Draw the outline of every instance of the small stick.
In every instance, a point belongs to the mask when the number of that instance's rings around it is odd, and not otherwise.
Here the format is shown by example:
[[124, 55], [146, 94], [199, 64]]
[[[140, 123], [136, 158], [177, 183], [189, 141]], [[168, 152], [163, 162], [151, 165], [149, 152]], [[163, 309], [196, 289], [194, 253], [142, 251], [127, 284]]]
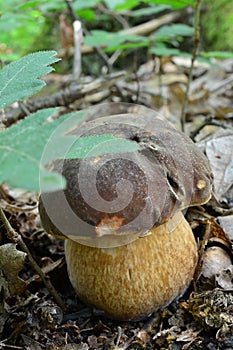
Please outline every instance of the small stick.
[[7, 231], [7, 235], [9, 239], [13, 242], [18, 244], [21, 249], [27, 254], [30, 265], [31, 265], [41, 278], [45, 286], [56, 302], [59, 307], [63, 310], [66, 310], [66, 306], [61, 298], [58, 294], [51, 282], [48, 276], [46, 276], [32, 256], [27, 246], [24, 242], [22, 238], [13, 228], [5, 215], [4, 211], [0, 208], [0, 218], [3, 224]]
[[205, 249], [211, 234], [211, 227], [210, 220], [208, 220], [206, 225], [205, 230], [204, 236], [199, 250], [199, 257], [194, 275], [193, 280], [193, 288], [195, 292], [197, 289], [197, 282], [200, 276], [201, 271], [203, 263], [203, 257]]
[[81, 47], [83, 38], [82, 35], [82, 24], [80, 21], [76, 20], [73, 23], [74, 43], [74, 50], [73, 69], [73, 77], [74, 81], [78, 81], [79, 78], [81, 73], [81, 63], [82, 59], [81, 54]]
[[186, 111], [190, 86], [192, 79], [194, 64], [198, 55], [199, 44], [200, 38], [200, 18], [201, 0], [196, 0], [195, 6], [194, 17], [194, 43], [192, 56], [187, 85], [186, 88], [184, 99], [182, 104], [181, 115], [181, 126], [183, 132], [184, 130], [186, 119]]
[[117, 328], [118, 330], [118, 334], [116, 342], [116, 346], [118, 349], [118, 346], [120, 342], [123, 332], [122, 333], [122, 329], [119, 325]]
[[[109, 62], [109, 58], [98, 46], [94, 46], [93, 49], [99, 56], [104, 62], [106, 65], [109, 73], [113, 72], [112, 71], [112, 67], [110, 63]], [[71, 0], [65, 0], [65, 2], [70, 13], [72, 17], [73, 21], [80, 21], [79, 17], [76, 14], [73, 8], [73, 1]], [[90, 33], [85, 27], [83, 24], [83, 31], [85, 35], [89, 35]]]
[[12, 345], [4, 344], [4, 341], [7, 341], [7, 339], [4, 340], [0, 342], [0, 347], [3, 348], [5, 347], [9, 349], [9, 348], [12, 349], [21, 349], [19, 350], [23, 349], [22, 350], [25, 348], [21, 347]]

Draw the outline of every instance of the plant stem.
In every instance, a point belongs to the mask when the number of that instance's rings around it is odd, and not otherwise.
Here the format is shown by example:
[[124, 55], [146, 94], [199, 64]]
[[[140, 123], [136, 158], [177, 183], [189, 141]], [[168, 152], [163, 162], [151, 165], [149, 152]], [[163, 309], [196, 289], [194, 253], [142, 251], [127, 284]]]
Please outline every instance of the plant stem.
[[184, 99], [182, 104], [181, 115], [181, 126], [183, 132], [184, 130], [186, 119], [186, 111], [188, 100], [190, 86], [192, 79], [194, 64], [196, 59], [198, 55], [199, 44], [200, 40], [200, 12], [202, 0], [196, 0], [194, 10], [194, 33], [193, 40], [194, 44], [193, 49], [191, 61], [191, 64], [189, 72], [188, 80], [185, 93]]
[[63, 310], [66, 310], [66, 307], [61, 298], [58, 294], [51, 282], [48, 276], [46, 276], [31, 254], [27, 246], [24, 242], [22, 238], [13, 228], [7, 218], [1, 207], [0, 209], [0, 218], [3, 224], [7, 231], [7, 235], [9, 239], [13, 242], [18, 244], [21, 249], [26, 253], [30, 264], [38, 274], [41, 278], [43, 282], [47, 289], [54, 299], [59, 307]]
[[[109, 62], [109, 58], [98, 46], [94, 46], [96, 47], [93, 47], [94, 50], [104, 62], [106, 65], [109, 73], [113, 72], [112, 71], [112, 67], [110, 63]], [[82, 22], [79, 18], [76, 14], [73, 7], [73, 1], [71, 0], [65, 0], [65, 2], [70, 13], [72, 17], [73, 21], [78, 21]], [[85, 35], [90, 35], [90, 33], [87, 29], [82, 23], [83, 31]]]

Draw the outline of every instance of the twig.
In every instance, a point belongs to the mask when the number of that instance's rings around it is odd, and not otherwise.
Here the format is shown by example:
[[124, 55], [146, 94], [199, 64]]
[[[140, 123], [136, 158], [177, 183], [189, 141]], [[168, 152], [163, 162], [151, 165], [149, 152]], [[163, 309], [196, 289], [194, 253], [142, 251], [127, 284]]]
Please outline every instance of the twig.
[[81, 57], [82, 59], [81, 52], [81, 48], [83, 40], [83, 32], [82, 23], [77, 17], [74, 10], [72, 5], [72, 1], [68, 0], [65, 0], [65, 2], [73, 20], [73, 35], [74, 43], [73, 72], [73, 81], [77, 81], [80, 76], [81, 72]]
[[118, 334], [116, 342], [116, 346], [117, 348], [119, 344], [123, 333], [122, 330], [123, 329], [119, 326], [117, 327], [118, 331]]
[[198, 55], [199, 44], [200, 38], [200, 14], [201, 4], [202, 0], [196, 0], [195, 4], [194, 13], [194, 35], [193, 39], [194, 43], [192, 56], [187, 85], [181, 111], [181, 127], [183, 132], [184, 130], [186, 119], [186, 111], [190, 86], [192, 79], [194, 64]]
[[81, 22], [76, 20], [76, 21], [73, 22], [74, 43], [74, 49], [73, 68], [73, 80], [76, 81], [79, 79], [81, 72], [81, 48], [83, 38], [82, 35], [82, 24]]
[[[108, 69], [108, 72], [111, 73], [112, 69], [112, 67], [110, 63], [109, 62], [109, 58], [99, 47], [95, 46], [93, 49], [100, 57], [104, 62], [106, 65]], [[73, 21], [81, 21], [79, 17], [76, 14], [73, 8], [73, 1], [71, 0], [65, 0], [65, 2], [70, 13], [72, 17]], [[83, 26], [83, 31], [85, 35], [90, 35], [90, 32], [86, 29], [84, 25]]]
[[[96, 46], [94, 46], [93, 49], [105, 63], [107, 67], [107, 71], [108, 73], [112, 73], [112, 65], [108, 55], [105, 54], [100, 47]], [[65, 0], [68, 9], [74, 21], [80, 21], [79, 17], [76, 14], [73, 7], [73, 0]], [[114, 85], [117, 91], [122, 98], [123, 100], [123, 96], [119, 87], [117, 83], [114, 84]], [[90, 33], [87, 28], [83, 25], [83, 31], [85, 35], [90, 35]], [[81, 52], [80, 55], [82, 52], [81, 50]]]
[[19, 106], [20, 108], [25, 114], [26, 115], [28, 116], [30, 113], [30, 112], [26, 106], [23, 101], [19, 101], [18, 104], [19, 102]]
[[18, 234], [13, 228], [5, 215], [5, 214], [1, 207], [0, 210], [0, 218], [3, 224], [7, 231], [7, 235], [10, 240], [14, 243], [17, 243], [19, 240], [19, 236]]
[[204, 236], [199, 250], [199, 257], [194, 275], [193, 280], [193, 288], [195, 292], [197, 289], [197, 282], [200, 276], [201, 270], [203, 263], [203, 257], [205, 248], [208, 241], [210, 237], [211, 231], [211, 225], [210, 220], [207, 220], [205, 230]]
[[[146, 337], [148, 332], [156, 321], [160, 318], [160, 317], [159, 313], [156, 312], [154, 313], [148, 317], [148, 318], [145, 322], [144, 326], [136, 333], [123, 344], [122, 344], [120, 348], [117, 347], [117, 349], [123, 350], [127, 350], [131, 345], [135, 338], [137, 337], [142, 339], [140, 335], [146, 334], [145, 335], [145, 339]], [[120, 332], [118, 328], [118, 330], [118, 339]], [[144, 321], [143, 319], [142, 321]]]
[[159, 18], [154, 19], [139, 25], [126, 29], [120, 31], [121, 35], [122, 34], [141, 35], [144, 36], [148, 35], [155, 31], [159, 28], [164, 25], [175, 21], [179, 19], [182, 13], [178, 11], [174, 11], [170, 13], [159, 17]]
[[226, 216], [233, 215], [233, 208], [227, 209], [221, 207], [215, 206], [213, 207], [215, 211], [217, 214], [221, 214], [222, 216]]
[[4, 339], [6, 340], [2, 340], [0, 343], [0, 348], [4, 348], [5, 347], [9, 349], [21, 349], [19, 350], [23, 349], [22, 350], [25, 348], [19, 346], [9, 345], [8, 344], [4, 344], [5, 341], [8, 341], [8, 339]]
[[[123, 71], [105, 75], [86, 84], [78, 84], [74, 83], [63, 89], [48, 96], [41, 98], [36, 98], [27, 100], [24, 104], [28, 110], [32, 113], [44, 108], [47, 108], [63, 106], [68, 106], [77, 100], [82, 99], [86, 96], [100, 91], [104, 91], [104, 89], [110, 90], [111, 87], [116, 85], [116, 82], [124, 77], [126, 73]], [[13, 108], [5, 115], [4, 125], [8, 127], [17, 121], [25, 117], [24, 111], [19, 108]]]
[[13, 242], [18, 244], [21, 249], [26, 253], [30, 264], [38, 274], [41, 278], [43, 282], [47, 289], [54, 299], [59, 307], [63, 310], [66, 310], [66, 307], [61, 298], [58, 294], [51, 282], [49, 278], [43, 272], [31, 254], [27, 246], [24, 242], [22, 238], [13, 228], [5, 215], [4, 211], [0, 208], [0, 218], [3, 224], [7, 231], [7, 235], [9, 239]]
[[99, 3], [98, 2], [97, 7], [102, 13], [112, 16], [119, 24], [121, 24], [124, 29], [125, 29], [129, 28], [129, 24], [123, 16], [122, 16], [117, 12], [113, 10], [110, 10], [103, 5], [104, 4]]
[[221, 127], [224, 129], [227, 129], [228, 127], [227, 125], [223, 125], [225, 124], [221, 121], [215, 120], [214, 117], [210, 116], [211, 117], [207, 117], [207, 119], [202, 122], [195, 130], [190, 133], [190, 137], [193, 141], [195, 138], [199, 133], [205, 126], [210, 125]]

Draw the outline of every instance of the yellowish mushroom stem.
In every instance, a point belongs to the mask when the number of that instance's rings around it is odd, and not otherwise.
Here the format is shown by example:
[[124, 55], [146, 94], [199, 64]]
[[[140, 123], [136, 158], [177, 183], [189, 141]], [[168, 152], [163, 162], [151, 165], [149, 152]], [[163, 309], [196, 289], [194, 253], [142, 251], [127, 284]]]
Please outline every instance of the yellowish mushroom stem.
[[151, 229], [150, 234], [129, 244], [114, 248], [97, 248], [86, 246], [70, 240], [66, 240], [65, 251], [70, 280], [80, 299], [85, 302], [105, 311], [106, 316], [121, 320], [136, 320], [146, 316], [155, 310], [168, 304], [186, 290], [192, 279], [197, 261], [197, 246], [191, 228], [181, 213], [178, 213], [168, 222], [158, 227]]

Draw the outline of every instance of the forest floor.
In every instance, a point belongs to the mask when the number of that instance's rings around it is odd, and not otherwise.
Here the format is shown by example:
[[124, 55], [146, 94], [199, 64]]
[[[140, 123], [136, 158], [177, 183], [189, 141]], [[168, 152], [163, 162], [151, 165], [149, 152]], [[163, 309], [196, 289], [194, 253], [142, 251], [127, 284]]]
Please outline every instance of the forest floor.
[[[205, 153], [209, 159], [214, 175], [214, 195], [209, 203], [203, 206], [190, 208], [185, 215], [192, 228], [199, 248], [199, 261], [193, 283], [182, 297], [168, 306], [140, 322], [125, 322], [115, 321], [105, 318], [102, 312], [84, 305], [76, 296], [67, 275], [63, 241], [53, 237], [44, 232], [41, 226], [37, 208], [38, 196], [30, 192], [15, 190], [3, 185], [0, 192], [0, 203], [14, 229], [20, 233], [29, 250], [43, 271], [50, 279], [57, 292], [62, 298], [65, 308], [58, 306], [46, 288], [41, 278], [32, 267], [24, 253], [7, 238], [5, 228], [0, 224], [1, 254], [6, 254], [8, 260], [0, 277], [0, 332], [1, 336], [0, 349], [23, 349], [38, 350], [45, 349], [78, 350], [97, 349], [122, 350], [159, 349], [180, 350], [233, 349], [233, 254], [232, 250], [233, 234], [233, 107], [233, 60], [223, 60], [213, 64], [199, 63], [195, 65], [189, 94], [185, 125], [185, 133], [190, 136]], [[83, 109], [95, 104], [105, 102], [127, 102], [143, 105], [156, 110], [180, 129], [181, 104], [184, 98], [190, 63], [189, 59], [174, 57], [169, 59], [151, 61], [140, 66], [136, 74], [113, 73], [98, 79], [87, 77], [81, 79], [79, 91], [70, 105], [61, 107], [62, 111]], [[51, 74], [47, 79], [49, 89], [60, 91], [65, 100], [65, 90], [69, 89], [69, 79]], [[20, 117], [14, 108], [9, 115], [9, 124]], [[37, 107], [39, 96], [31, 102]], [[53, 100], [53, 92], [48, 99]], [[8, 292], [3, 294], [4, 287]]]

